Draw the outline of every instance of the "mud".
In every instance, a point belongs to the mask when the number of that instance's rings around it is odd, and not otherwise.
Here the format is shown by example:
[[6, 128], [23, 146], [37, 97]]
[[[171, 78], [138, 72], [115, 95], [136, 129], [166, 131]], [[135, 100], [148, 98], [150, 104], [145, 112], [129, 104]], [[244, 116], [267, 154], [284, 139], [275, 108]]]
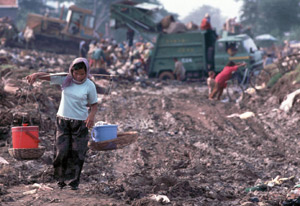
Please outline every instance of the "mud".
[[[248, 94], [243, 102], [239, 103], [211, 101], [207, 99], [207, 88], [203, 82], [162, 82], [147, 79], [136, 82], [124, 80], [114, 81], [112, 85], [106, 80], [96, 79], [96, 83], [106, 88], [111, 87], [110, 93], [99, 94], [100, 104], [96, 119], [119, 125], [119, 131], [139, 131], [139, 137], [136, 142], [122, 149], [110, 151], [88, 151], [81, 178], [81, 183], [77, 192], [69, 189], [58, 190], [53, 177], [52, 163], [54, 134], [54, 119], [60, 97], [60, 90], [44, 82], [37, 83], [32, 90], [35, 98], [29, 96], [27, 84], [20, 79], [33, 70], [20, 72], [17, 66], [10, 77], [23, 86], [17, 93], [1, 92], [1, 126], [0, 155], [10, 164], [0, 164], [0, 198], [3, 205], [159, 205], [164, 204], [177, 206], [212, 205], [218, 206], [247, 205], [279, 205], [285, 200], [288, 193], [299, 180], [298, 168], [300, 163], [299, 122], [299, 101], [295, 100], [294, 107], [288, 114], [279, 110], [279, 106], [284, 96], [300, 87], [289, 79], [280, 84], [279, 89], [271, 89]], [[8, 153], [11, 141], [10, 127], [21, 123], [27, 121], [34, 125], [39, 125], [41, 145], [46, 147], [46, 151], [40, 159], [29, 161], [16, 161]], [[267, 187], [266, 191], [256, 191], [247, 193], [246, 189], [278, 177], [295, 177], [278, 185]], [[168, 196], [170, 203], [157, 202], [149, 197], [154, 194]], [[227, 117], [235, 113], [240, 114], [248, 111], [253, 112], [255, 116], [247, 119], [236, 117]], [[34, 183], [48, 187], [42, 187], [28, 194]]]

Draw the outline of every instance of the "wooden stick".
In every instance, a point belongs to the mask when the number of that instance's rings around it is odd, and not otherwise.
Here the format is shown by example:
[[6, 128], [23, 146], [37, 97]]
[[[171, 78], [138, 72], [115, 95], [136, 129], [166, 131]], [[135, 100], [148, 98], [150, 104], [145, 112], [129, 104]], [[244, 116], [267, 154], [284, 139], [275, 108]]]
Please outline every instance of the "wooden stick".
[[117, 77], [120, 75], [115, 75], [109, 74], [111, 75], [101, 74], [90, 74], [93, 76], [101, 76], [114, 77], [114, 76]]
[[[68, 75], [68, 73], [62, 72], [61, 73], [57, 73], [49, 74], [41, 76], [39, 77], [43, 77], [58, 76], [64, 76]], [[114, 75], [100, 74], [91, 74], [92, 76], [96, 76], [96, 77], [100, 76], [101, 78], [101, 76], [106, 77], [117, 77], [120, 75]]]

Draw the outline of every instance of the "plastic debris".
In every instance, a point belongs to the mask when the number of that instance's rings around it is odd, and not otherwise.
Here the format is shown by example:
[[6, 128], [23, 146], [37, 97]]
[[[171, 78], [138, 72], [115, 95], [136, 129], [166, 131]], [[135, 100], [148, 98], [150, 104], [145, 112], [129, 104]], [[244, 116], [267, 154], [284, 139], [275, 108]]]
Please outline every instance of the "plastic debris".
[[281, 103], [280, 108], [282, 110], [286, 112], [287, 112], [291, 109], [293, 105], [294, 99], [299, 93], [300, 95], [300, 89], [297, 90], [287, 95], [286, 99]]
[[239, 117], [241, 119], [247, 119], [251, 117], [253, 117], [256, 115], [252, 112], [244, 112], [246, 113], [239, 114], [235, 113], [227, 116], [227, 118]]
[[29, 186], [30, 188], [46, 191], [52, 190], [54, 189], [50, 187], [45, 185], [46, 184], [42, 184], [34, 183], [33, 185]]
[[0, 157], [0, 163], [3, 164], [9, 164], [9, 162], [8, 162], [2, 157]]
[[247, 194], [248, 192], [257, 191], [266, 191], [268, 187], [266, 184], [260, 184], [262, 185], [253, 186], [255, 187], [246, 188], [245, 192], [246, 190]]
[[166, 203], [170, 203], [170, 201], [168, 197], [164, 195], [152, 195], [150, 198], [150, 199], [155, 200], [158, 202]]
[[280, 178], [280, 176], [276, 176], [276, 178], [271, 180], [272, 181], [266, 181], [265, 183], [268, 187], [272, 187], [276, 185], [280, 185], [284, 182], [290, 180], [294, 178], [294, 176], [293, 176], [286, 178]]
[[31, 195], [36, 194], [38, 190], [36, 189], [32, 190], [24, 192], [23, 191], [23, 195]]

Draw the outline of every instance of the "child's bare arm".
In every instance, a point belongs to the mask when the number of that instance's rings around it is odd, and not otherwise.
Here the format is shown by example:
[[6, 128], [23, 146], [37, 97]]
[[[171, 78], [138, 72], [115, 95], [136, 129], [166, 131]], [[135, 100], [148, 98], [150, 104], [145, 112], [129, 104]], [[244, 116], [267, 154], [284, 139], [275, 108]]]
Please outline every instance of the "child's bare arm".
[[29, 84], [33, 84], [37, 79], [40, 79], [50, 81], [50, 75], [48, 73], [42, 72], [36, 72], [38, 73], [34, 73], [30, 75], [26, 76], [26, 78]]
[[239, 67], [246, 66], [246, 63], [244, 62], [240, 63], [238, 63], [237, 66]]
[[93, 127], [94, 125], [94, 121], [96, 113], [98, 109], [98, 105], [96, 102], [95, 104], [91, 105], [91, 110], [85, 122], [86, 122], [86, 126], [89, 128]]

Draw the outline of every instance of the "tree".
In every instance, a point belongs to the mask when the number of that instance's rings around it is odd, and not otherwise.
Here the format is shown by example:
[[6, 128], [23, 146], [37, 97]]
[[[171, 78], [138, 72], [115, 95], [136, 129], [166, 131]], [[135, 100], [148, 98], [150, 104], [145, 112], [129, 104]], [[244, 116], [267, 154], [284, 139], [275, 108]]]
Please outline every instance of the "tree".
[[49, 7], [45, 5], [47, 4], [44, 4], [44, 1], [38, 0], [19, 0], [19, 9], [18, 14], [16, 20], [16, 26], [17, 26], [19, 30], [23, 30], [26, 24], [27, 17], [28, 13], [32, 13], [41, 14], [45, 13], [47, 9], [52, 9]]
[[278, 0], [243, 0], [242, 13], [241, 17], [241, 21], [243, 25], [252, 26], [252, 30], [256, 35], [266, 33], [270, 33], [276, 36], [283, 36], [285, 32], [289, 32], [292, 28], [298, 25], [299, 20], [300, 8], [299, 6], [300, 0], [290, 0], [286, 1]]

